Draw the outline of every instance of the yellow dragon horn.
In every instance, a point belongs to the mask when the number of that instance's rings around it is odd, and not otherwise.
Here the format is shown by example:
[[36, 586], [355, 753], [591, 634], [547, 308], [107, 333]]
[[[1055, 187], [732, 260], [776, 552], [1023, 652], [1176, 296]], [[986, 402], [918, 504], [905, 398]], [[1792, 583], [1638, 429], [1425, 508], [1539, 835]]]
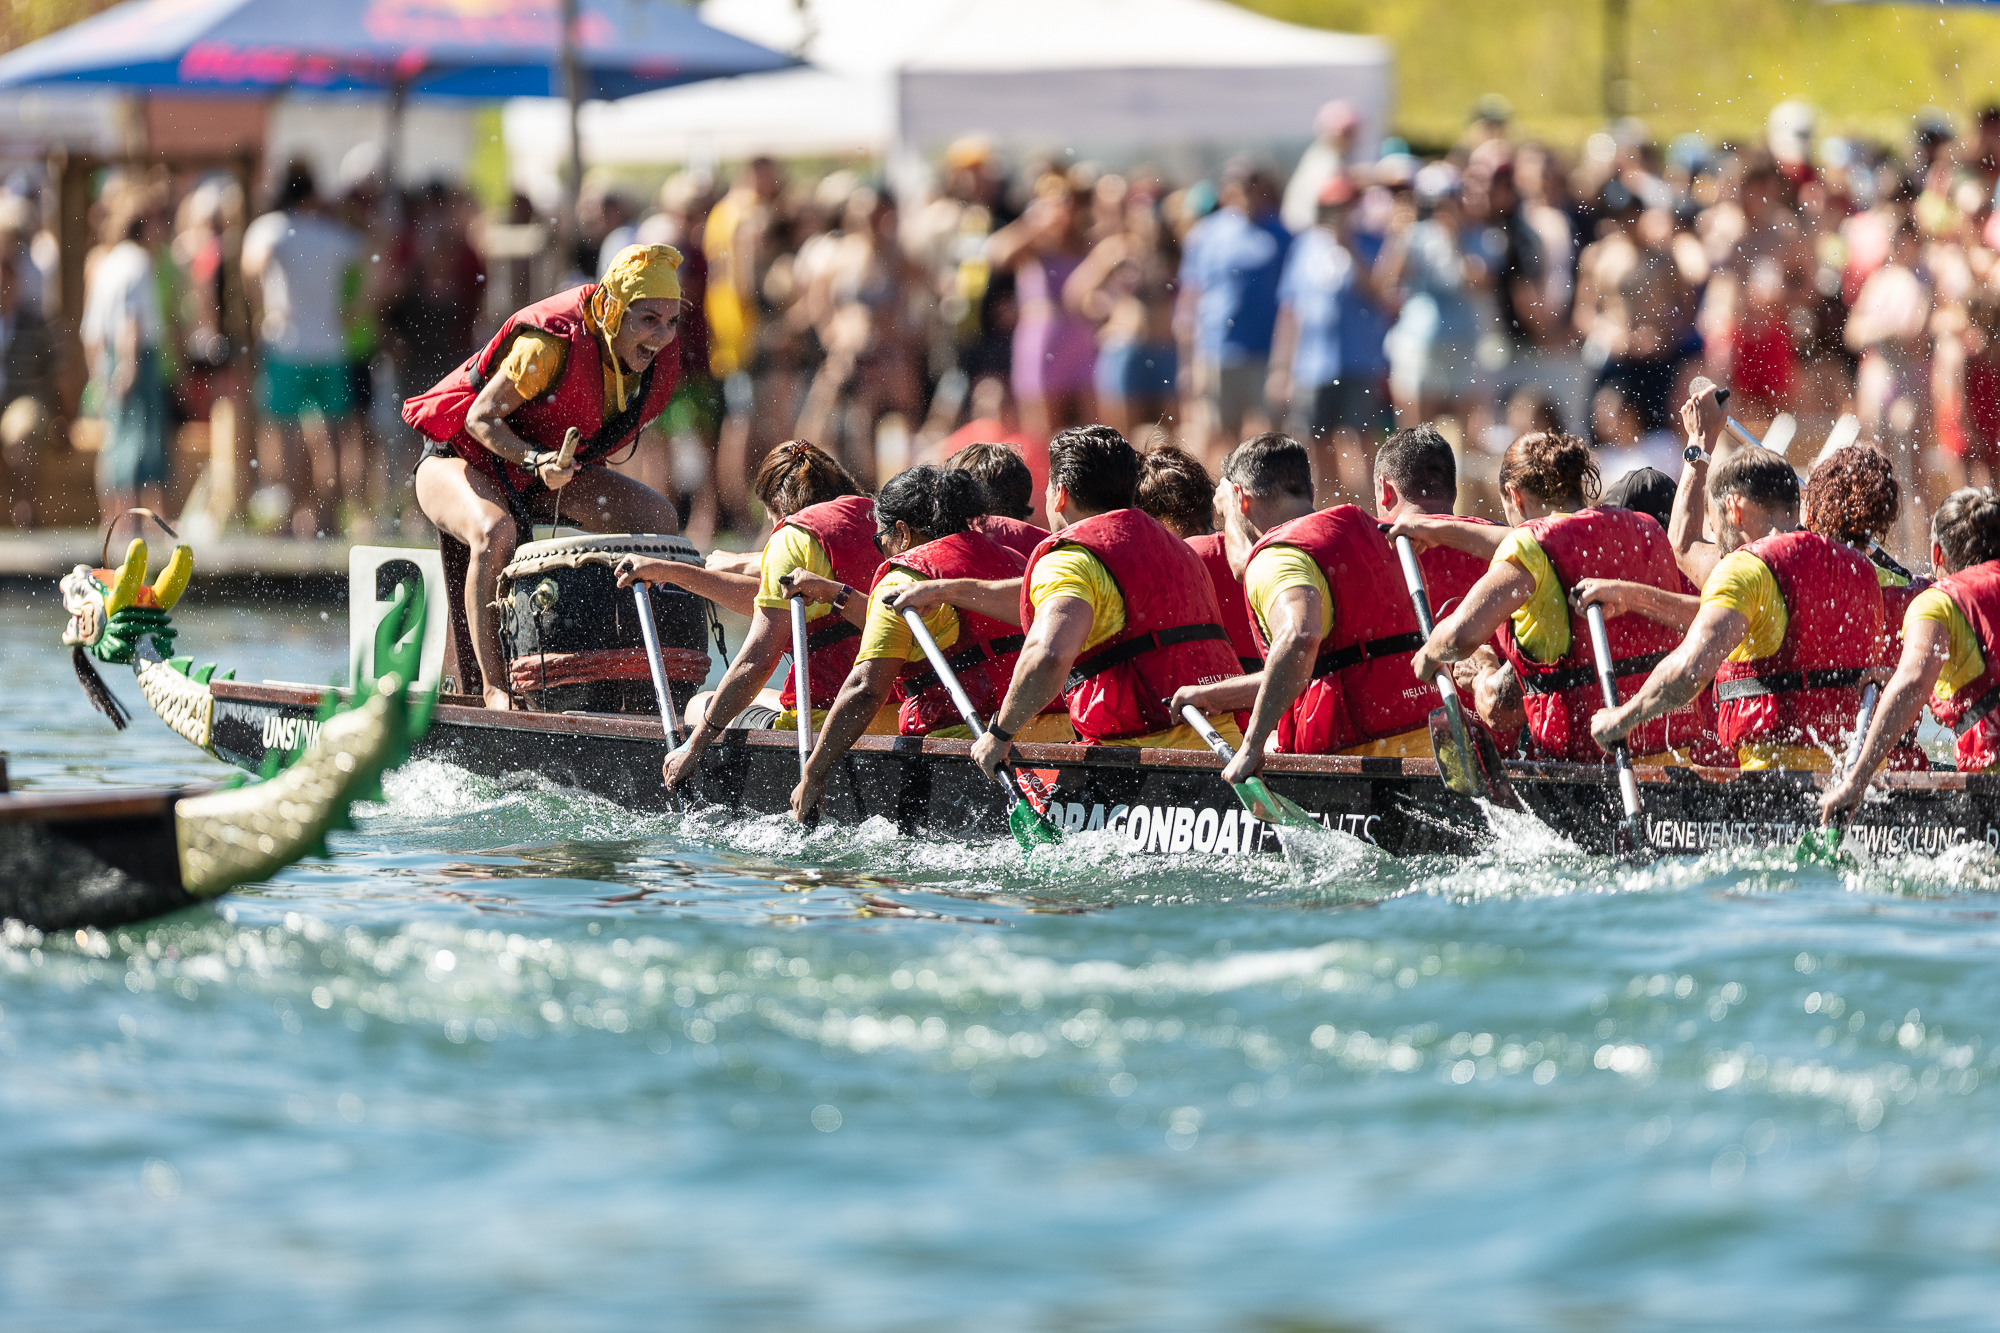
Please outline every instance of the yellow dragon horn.
[[191, 578], [193, 560], [191, 547], [183, 543], [176, 546], [168, 563], [152, 586], [152, 590], [160, 608], [164, 610], [171, 610], [183, 594]]
[[133, 538], [124, 561], [118, 570], [112, 587], [104, 600], [107, 616], [132, 607], [140, 590], [145, 584], [145, 577], [148, 561], [148, 549], [143, 539]]

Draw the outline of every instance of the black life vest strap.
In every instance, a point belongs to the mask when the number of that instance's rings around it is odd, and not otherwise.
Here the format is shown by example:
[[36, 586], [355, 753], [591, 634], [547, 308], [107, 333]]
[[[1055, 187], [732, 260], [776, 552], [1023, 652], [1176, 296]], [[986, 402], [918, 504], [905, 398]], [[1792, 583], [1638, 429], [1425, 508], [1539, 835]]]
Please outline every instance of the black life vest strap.
[[1312, 676], [1316, 679], [1358, 666], [1366, 662], [1396, 655], [1414, 652], [1423, 646], [1425, 639], [1419, 632], [1407, 633], [1359, 642], [1336, 650], [1323, 650], [1315, 660]]
[[1073, 666], [1064, 685], [1065, 694], [1078, 689], [1092, 677], [1151, 652], [1186, 643], [1213, 640], [1228, 643], [1228, 634], [1221, 625], [1211, 623], [1179, 626], [1131, 638], [1079, 660]]
[[1797, 692], [1804, 690], [1849, 688], [1860, 684], [1866, 673], [1862, 668], [1841, 668], [1767, 673], [1720, 682], [1716, 686], [1716, 698], [1721, 702]]
[[[1561, 670], [1517, 672], [1525, 693], [1535, 695], [1556, 694], [1593, 684], [1597, 679], [1596, 668], [1587, 666]], [[1612, 671], [1615, 679], [1650, 673], [1672, 650], [1613, 660]]]
[[844, 618], [839, 619], [807, 634], [807, 653], [816, 653], [847, 639], [860, 637], [862, 630]]
[[1238, 662], [1244, 674], [1255, 674], [1264, 670], [1266, 664], [1262, 659], [1239, 655]]
[[1996, 685], [1972, 704], [1953, 726], [1954, 735], [1961, 738], [1970, 732], [2000, 706], [2000, 685]]
[[[982, 643], [977, 643], [947, 655], [945, 661], [955, 674], [985, 661], [994, 660], [1018, 652], [1024, 644], [1025, 636], [1021, 634], [1002, 635]], [[905, 690], [911, 698], [942, 683], [935, 672], [926, 662], [901, 682]]]

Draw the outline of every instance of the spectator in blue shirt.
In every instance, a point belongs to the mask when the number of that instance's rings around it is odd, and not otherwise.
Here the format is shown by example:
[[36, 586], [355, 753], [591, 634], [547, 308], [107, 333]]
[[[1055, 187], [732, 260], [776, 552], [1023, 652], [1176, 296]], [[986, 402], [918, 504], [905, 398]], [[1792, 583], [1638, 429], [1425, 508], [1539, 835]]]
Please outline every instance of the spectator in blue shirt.
[[1317, 503], [1323, 506], [1344, 500], [1369, 503], [1371, 439], [1393, 428], [1383, 342], [1389, 323], [1371, 273], [1381, 240], [1356, 234], [1350, 223], [1356, 192], [1347, 176], [1332, 177], [1320, 195], [1320, 223], [1296, 237], [1281, 278], [1267, 398], [1275, 411], [1290, 403], [1289, 431], [1307, 444], [1313, 458]]
[[1240, 158], [1226, 168], [1220, 193], [1220, 207], [1189, 230], [1183, 246], [1178, 317], [1185, 364], [1191, 370], [1191, 396], [1203, 403], [1206, 429], [1191, 431], [1194, 439], [1204, 440], [1212, 464], [1244, 436], [1248, 418], [1258, 418], [1257, 430], [1270, 424], [1271, 413], [1263, 400], [1278, 304], [1278, 283], [1292, 241], [1278, 214], [1278, 191], [1269, 173]]

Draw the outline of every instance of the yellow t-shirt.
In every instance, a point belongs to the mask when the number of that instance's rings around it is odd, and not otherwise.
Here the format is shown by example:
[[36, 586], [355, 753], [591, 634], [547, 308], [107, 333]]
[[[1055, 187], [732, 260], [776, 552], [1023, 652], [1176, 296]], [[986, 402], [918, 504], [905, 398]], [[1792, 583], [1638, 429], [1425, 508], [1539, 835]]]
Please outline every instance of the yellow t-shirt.
[[751, 259], [735, 255], [738, 233], [748, 213], [749, 201], [741, 192], [730, 191], [711, 208], [702, 237], [709, 268], [704, 311], [710, 332], [710, 371], [717, 380], [724, 379], [747, 365], [751, 358], [757, 331], [757, 310], [743, 300], [737, 285], [737, 266]]
[[1932, 587], [1918, 594], [1907, 610], [1903, 627], [1906, 638], [1919, 622], [1929, 620], [1947, 627], [1949, 635], [1949, 652], [1934, 689], [1934, 694], [1947, 698], [1980, 677], [1985, 671], [1983, 656], [1977, 637], [1968, 620], [1942, 589]]
[[[800, 568], [829, 579], [833, 577], [830, 561], [818, 541], [804, 529], [796, 525], [788, 524], [777, 529], [765, 546], [761, 561], [760, 586], [753, 605], [761, 609], [785, 609], [790, 603], [778, 580]], [[829, 612], [832, 608], [826, 603], [809, 603], [805, 609], [807, 620], [815, 619]]]
[[[568, 341], [537, 329], [522, 329], [515, 334], [504, 355], [498, 372], [509, 380], [524, 400], [532, 400], [548, 390], [558, 379], [566, 361]], [[605, 401], [616, 411], [623, 410], [627, 399], [639, 386], [641, 379], [639, 375], [619, 376], [606, 358], [599, 358], [606, 363], [602, 366]], [[595, 326], [586, 312], [584, 317], [595, 332]]]
[[1280, 595], [1291, 588], [1304, 587], [1318, 592], [1321, 602], [1321, 635], [1330, 634], [1333, 623], [1333, 598], [1323, 571], [1316, 560], [1301, 548], [1274, 543], [1257, 553], [1245, 568], [1244, 587], [1246, 600], [1268, 643], [1270, 635], [1269, 613]]
[[1742, 640], [1729, 656], [1729, 662], [1746, 662], [1771, 656], [1781, 648], [1788, 624], [1788, 612], [1778, 583], [1771, 568], [1747, 550], [1738, 550], [1720, 560], [1711, 573], [1700, 596], [1701, 607], [1719, 606], [1743, 615], [1748, 623]]
[[1551, 561], [1524, 525], [1510, 530], [1497, 549], [1493, 562], [1507, 561], [1531, 574], [1536, 584], [1528, 600], [1511, 614], [1515, 641], [1529, 661], [1546, 664], [1558, 661], [1570, 650], [1572, 624], [1565, 594]]
[[[1121, 595], [1107, 568], [1093, 553], [1079, 546], [1063, 546], [1049, 552], [1036, 563], [1028, 590], [1030, 605], [1037, 608], [1058, 597], [1073, 597], [1091, 608], [1092, 626], [1083, 648], [1085, 654], [1124, 630], [1125, 610]], [[1104, 743], [1123, 747], [1205, 749], [1208, 745], [1193, 728], [1184, 724], [1164, 731]], [[1241, 745], [1241, 736], [1232, 715], [1210, 715], [1211, 724], [1233, 745]]]
[[[888, 658], [912, 662], [922, 660], [925, 655], [902, 615], [888, 608], [887, 601], [896, 591], [920, 581], [912, 572], [898, 568], [885, 573], [870, 596], [857, 662]], [[955, 608], [946, 604], [924, 616], [923, 621], [939, 648], [947, 651], [955, 644], [959, 631], [959, 618]]]

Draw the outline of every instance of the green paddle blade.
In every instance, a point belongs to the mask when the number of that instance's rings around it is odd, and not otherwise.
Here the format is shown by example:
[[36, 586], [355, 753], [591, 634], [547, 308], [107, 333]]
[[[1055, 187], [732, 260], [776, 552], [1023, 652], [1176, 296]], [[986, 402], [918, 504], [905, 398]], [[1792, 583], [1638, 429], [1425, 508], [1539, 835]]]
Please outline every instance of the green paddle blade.
[[1323, 828], [1320, 821], [1294, 802], [1271, 791], [1260, 777], [1253, 777], [1236, 786], [1237, 794], [1251, 814], [1267, 823], [1283, 826]]
[[1839, 861], [1840, 849], [1844, 836], [1844, 829], [1840, 827], [1826, 827], [1809, 831], [1803, 835], [1796, 850], [1797, 857], [1802, 861], [1833, 865]]
[[1023, 798], [1017, 796], [1011, 803], [1008, 814], [1008, 826], [1015, 839], [1024, 852], [1032, 852], [1035, 848], [1058, 845], [1061, 840], [1060, 831], [1043, 815], [1037, 811]]

